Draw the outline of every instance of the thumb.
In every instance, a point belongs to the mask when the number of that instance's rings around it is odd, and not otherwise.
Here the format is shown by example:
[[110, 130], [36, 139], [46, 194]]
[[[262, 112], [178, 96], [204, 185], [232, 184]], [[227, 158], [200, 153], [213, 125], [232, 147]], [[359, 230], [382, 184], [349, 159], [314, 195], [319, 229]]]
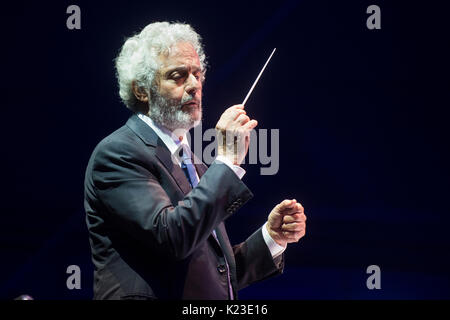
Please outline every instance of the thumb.
[[290, 200], [286, 199], [277, 205], [277, 208], [279, 211], [283, 211], [285, 209], [291, 208], [296, 204], [296, 200], [294, 199]]

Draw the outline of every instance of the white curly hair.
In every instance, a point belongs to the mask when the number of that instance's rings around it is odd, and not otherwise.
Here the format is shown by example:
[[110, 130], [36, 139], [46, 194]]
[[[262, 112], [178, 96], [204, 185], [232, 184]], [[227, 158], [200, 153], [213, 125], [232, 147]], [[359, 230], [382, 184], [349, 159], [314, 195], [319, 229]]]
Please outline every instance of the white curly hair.
[[152, 86], [155, 75], [160, 66], [160, 62], [158, 57], [162, 54], [168, 55], [172, 46], [180, 42], [187, 42], [191, 44], [197, 52], [204, 75], [207, 66], [206, 59], [200, 35], [196, 33], [190, 25], [182, 23], [156, 22], [148, 25], [139, 33], [127, 39], [123, 45], [118, 56], [115, 60], [116, 71], [119, 87], [119, 94], [126, 107], [136, 113], [138, 101], [133, 92], [132, 87], [132, 82], [136, 81], [137, 86], [143, 88], [147, 91]]

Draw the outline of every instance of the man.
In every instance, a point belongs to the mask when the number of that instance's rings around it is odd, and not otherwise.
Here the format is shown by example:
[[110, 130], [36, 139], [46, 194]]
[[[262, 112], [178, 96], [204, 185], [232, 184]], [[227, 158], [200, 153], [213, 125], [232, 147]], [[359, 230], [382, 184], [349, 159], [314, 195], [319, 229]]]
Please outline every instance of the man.
[[[188, 24], [151, 23], [139, 33], [125, 42], [116, 61], [120, 97], [133, 114], [125, 125], [101, 141], [94, 151], [88, 164], [85, 180], [85, 208], [94, 265], [94, 299], [236, 299], [238, 290], [256, 281], [281, 273], [284, 265], [283, 252], [288, 242], [297, 242], [305, 233], [305, 216], [301, 205], [294, 200], [286, 200], [276, 206], [269, 215], [267, 223], [242, 243], [231, 247], [223, 222], [253, 196], [241, 180], [245, 170], [239, 167], [248, 150], [249, 133], [258, 123], [247, 116], [243, 105], [232, 106], [223, 113], [216, 126], [218, 136], [222, 136], [218, 144], [218, 156], [208, 169], [204, 164], [197, 164], [186, 140], [186, 132], [202, 120], [202, 87], [205, 70], [205, 57], [199, 37]], [[235, 138], [226, 137], [231, 132]]]

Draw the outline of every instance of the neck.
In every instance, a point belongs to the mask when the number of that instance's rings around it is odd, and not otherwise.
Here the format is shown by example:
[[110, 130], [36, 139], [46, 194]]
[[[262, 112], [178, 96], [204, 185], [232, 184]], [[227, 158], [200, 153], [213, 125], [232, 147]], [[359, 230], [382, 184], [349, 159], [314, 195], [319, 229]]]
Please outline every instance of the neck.
[[186, 134], [189, 130], [188, 129], [180, 128], [173, 129], [163, 125], [151, 117], [149, 113], [143, 115], [147, 117], [153, 122], [153, 124], [156, 126], [162, 131], [171, 136], [174, 141], [178, 140], [181, 142]]

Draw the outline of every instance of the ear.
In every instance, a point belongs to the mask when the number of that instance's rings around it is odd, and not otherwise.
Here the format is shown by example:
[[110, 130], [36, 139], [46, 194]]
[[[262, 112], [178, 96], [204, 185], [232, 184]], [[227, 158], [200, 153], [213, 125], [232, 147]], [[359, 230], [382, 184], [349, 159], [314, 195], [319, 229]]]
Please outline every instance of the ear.
[[137, 85], [136, 81], [134, 79], [132, 82], [132, 89], [135, 96], [139, 101], [146, 103], [148, 103], [149, 99], [149, 93], [143, 88]]

